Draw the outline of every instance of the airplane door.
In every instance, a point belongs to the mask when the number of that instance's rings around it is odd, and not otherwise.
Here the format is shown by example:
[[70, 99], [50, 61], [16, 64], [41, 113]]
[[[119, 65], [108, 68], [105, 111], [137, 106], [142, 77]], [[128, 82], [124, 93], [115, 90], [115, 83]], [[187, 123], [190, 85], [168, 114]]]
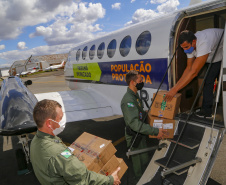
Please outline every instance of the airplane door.
[[[195, 99], [195, 97], [198, 91], [198, 82], [197, 78], [195, 78], [185, 87], [181, 90], [178, 92], [182, 94], [181, 98], [181, 102], [183, 102], [180, 106], [180, 111], [183, 112], [190, 110], [191, 107]], [[182, 48], [180, 46], [179, 49], [178, 49], [175, 61], [175, 78], [176, 82], [179, 80], [183, 73], [187, 65], [187, 57]], [[184, 19], [180, 25], [176, 40], [178, 41], [179, 35], [181, 31], [188, 30], [195, 32], [196, 28], [196, 25], [195, 18], [187, 18], [189, 19]]]

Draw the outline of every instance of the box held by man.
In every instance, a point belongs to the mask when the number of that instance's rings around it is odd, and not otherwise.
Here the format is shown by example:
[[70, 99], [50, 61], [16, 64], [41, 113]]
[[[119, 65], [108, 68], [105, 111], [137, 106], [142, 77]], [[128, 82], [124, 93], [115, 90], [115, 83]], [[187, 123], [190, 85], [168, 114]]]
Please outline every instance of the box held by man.
[[128, 167], [125, 163], [123, 159], [119, 158], [117, 158], [114, 154], [109, 161], [105, 164], [99, 172], [100, 174], [105, 175], [107, 176], [112, 174], [118, 167], [120, 167], [120, 171], [118, 172], [118, 176], [120, 180], [124, 174], [128, 168]]
[[[165, 101], [164, 96], [165, 98], [165, 94], [169, 91], [159, 91], [155, 99], [151, 108], [151, 115], [155, 116], [160, 117], [171, 119], [174, 119], [175, 115], [178, 113], [179, 109], [179, 107], [181, 99], [181, 94], [179, 93], [176, 94], [170, 102]], [[156, 93], [154, 93], [153, 96], [154, 99]]]
[[[148, 122], [152, 127], [157, 128], [162, 128], [166, 130], [167, 130], [167, 134], [164, 137], [164, 138], [171, 139], [174, 137], [175, 127], [175, 120], [163, 118], [161, 118], [154, 116], [151, 115], [149, 111], [148, 118]], [[149, 138], [157, 138], [157, 136], [155, 136], [149, 135]]]
[[109, 160], [116, 152], [116, 150], [111, 141], [107, 140], [104, 139], [88, 133], [85, 132], [80, 136], [70, 145], [69, 149], [72, 149], [75, 156], [86, 165], [87, 169], [98, 173], [101, 169]]

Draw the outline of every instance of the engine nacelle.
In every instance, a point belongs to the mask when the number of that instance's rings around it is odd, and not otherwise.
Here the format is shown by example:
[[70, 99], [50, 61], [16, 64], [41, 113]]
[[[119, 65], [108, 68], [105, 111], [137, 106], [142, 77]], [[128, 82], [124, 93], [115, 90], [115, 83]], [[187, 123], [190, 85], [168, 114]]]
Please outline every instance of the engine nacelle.
[[36, 124], [35, 123], [33, 119], [33, 111], [35, 104], [36, 106], [37, 101], [36, 97], [27, 89], [23, 83], [20, 78], [12, 76], [13, 77], [9, 77], [2, 82], [0, 97], [0, 112], [1, 116], [0, 125], [0, 135], [19, 135], [33, 132], [37, 130]]

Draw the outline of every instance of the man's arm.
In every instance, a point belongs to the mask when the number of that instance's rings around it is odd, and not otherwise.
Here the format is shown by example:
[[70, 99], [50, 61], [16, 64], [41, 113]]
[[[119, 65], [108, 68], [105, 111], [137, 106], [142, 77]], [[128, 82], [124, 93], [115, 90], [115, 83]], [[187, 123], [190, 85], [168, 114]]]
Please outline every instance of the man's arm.
[[59, 154], [56, 158], [52, 160], [49, 166], [51, 173], [56, 176], [62, 176], [65, 181], [69, 184], [77, 184], [98, 185], [100, 184], [105, 185], [116, 185], [120, 184], [120, 180], [117, 177], [117, 173], [120, 169], [115, 170], [117, 171], [115, 175], [113, 176], [107, 176], [96, 173], [92, 171], [89, 171], [84, 164], [80, 161], [78, 159], [76, 156], [72, 155], [68, 158], [66, 158], [63, 156]]
[[187, 85], [197, 76], [199, 72], [205, 64], [207, 59], [209, 55], [210, 54], [207, 54], [202, 56], [195, 58], [197, 59], [191, 58], [192, 59], [188, 58], [187, 61], [187, 66], [182, 76], [175, 86], [166, 94], [165, 98], [167, 101], [171, 101], [172, 99], [176, 94], [176, 93]]
[[[126, 125], [130, 127], [133, 131], [138, 132], [140, 127], [142, 123], [142, 122], [139, 118], [139, 109], [135, 106], [128, 106], [128, 103], [124, 103], [121, 105], [122, 113], [123, 111], [124, 120], [126, 121]], [[144, 123], [139, 133], [147, 135], [156, 135], [156, 137], [159, 133], [158, 128], [154, 128], [149, 125]], [[134, 105], [135, 105], [135, 102], [129, 101]], [[144, 116], [146, 115], [142, 115], [142, 117]]]

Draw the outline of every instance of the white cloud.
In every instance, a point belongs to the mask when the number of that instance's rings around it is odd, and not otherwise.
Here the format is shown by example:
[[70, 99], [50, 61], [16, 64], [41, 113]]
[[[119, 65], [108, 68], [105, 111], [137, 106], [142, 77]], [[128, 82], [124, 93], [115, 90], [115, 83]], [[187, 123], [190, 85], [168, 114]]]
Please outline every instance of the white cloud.
[[151, 0], [151, 3], [163, 3], [159, 5], [158, 5], [156, 10], [148, 9], [150, 10], [140, 9], [136, 10], [134, 14], [133, 15], [132, 20], [126, 23], [125, 26], [131, 25], [145, 20], [152, 19], [158, 16], [166, 14], [174, 11], [177, 10], [177, 6], [180, 4], [179, 1], [180, 0]]
[[162, 13], [167, 13], [172, 12], [176, 10], [177, 10], [177, 6], [180, 4], [179, 1], [180, 0], [170, 0], [166, 1], [166, 2], [162, 4], [157, 7], [157, 10]]
[[131, 0], [131, 3], [135, 2], [137, 0]]
[[[79, 0], [47, 0], [23, 0], [23, 4], [18, 0], [13, 0], [7, 1], [3, 0], [5, 1], [0, 1], [0, 21], [2, 26], [0, 30], [0, 36], [1, 40], [14, 39], [18, 37], [22, 32], [24, 27], [29, 26], [33, 26], [37, 25], [35, 32], [30, 34], [30, 38], [39, 36], [43, 36], [48, 45], [54, 45], [68, 43], [73, 43], [82, 41], [83, 38], [87, 39], [94, 38], [93, 32], [101, 31], [100, 25], [94, 23], [105, 16], [105, 9], [103, 8], [101, 3], [84, 3]], [[46, 23], [51, 23], [47, 26], [42, 24]]]
[[121, 3], [115, 3], [113, 4], [112, 5], [112, 9], [115, 9], [120, 10], [121, 6]]
[[5, 49], [5, 45], [0, 45], [0, 50], [1, 50]]
[[62, 12], [63, 7], [68, 6], [72, 3], [72, 0], [66, 0], [62, 1], [58, 0], [47, 0], [49, 1], [41, 0], [23, 0], [22, 4], [21, 1], [17, 0], [13, 0], [7, 1], [3, 0], [5, 1], [0, 1], [0, 19], [1, 25], [5, 25], [0, 28], [0, 37], [2, 40], [5, 39], [15, 39], [18, 35], [22, 33], [22, 29], [27, 26], [32, 26], [43, 23], [46, 23], [51, 20], [54, 20], [57, 15], [61, 12]]
[[52, 33], [52, 28], [48, 27], [47, 28], [43, 26], [38, 26], [40, 27], [36, 27], [36, 32], [31, 34], [30, 35], [31, 38], [38, 36], [50, 36]]
[[28, 36], [32, 38], [38, 36], [43, 36], [48, 45], [53, 45], [69, 43], [75, 43], [94, 38], [94, 32], [101, 31], [100, 25], [94, 23], [99, 19], [105, 17], [105, 10], [100, 3], [92, 4], [94, 3], [79, 3], [81, 4], [72, 3], [71, 7], [64, 7], [64, 11], [62, 11], [60, 15], [56, 17], [55, 22], [48, 26], [47, 27], [41, 26], [36, 27], [36, 31]]
[[151, 19], [158, 16], [161, 13], [158, 13], [150, 9], [149, 10], [139, 9], [138, 10], [137, 9], [133, 15], [132, 20], [133, 21], [127, 22], [128, 23], [124, 26], [132, 25], [130, 24], [135, 24], [139, 22], [141, 22], [145, 20]]
[[25, 42], [18, 42], [17, 47], [20, 51], [21, 50], [27, 49], [26, 44]]
[[153, 4], [160, 4], [166, 2], [168, 0], [151, 0], [150, 3]]
[[[0, 53], [0, 63], [6, 62], [11, 63], [16, 60], [22, 60], [27, 58], [31, 55], [42, 55], [62, 53], [67, 53], [76, 43], [105, 34], [101, 30], [101, 26], [94, 23], [105, 16], [105, 9], [103, 8], [101, 3], [83, 3], [78, 0], [64, 0], [63, 2], [60, 0], [49, 0], [54, 4], [52, 4], [45, 0], [23, 0], [23, 3], [18, 3], [18, 0], [13, 0], [9, 1], [0, 1], [0, 21], [5, 26], [0, 29], [0, 39], [12, 39], [17, 37], [22, 31], [23, 27], [37, 25], [35, 32], [34, 32], [29, 35], [31, 39], [38, 36], [43, 36], [48, 45], [42, 46], [27, 50], [22, 51], [20, 50], [16, 50]], [[26, 49], [26, 44], [18, 43], [18, 49]], [[46, 23], [50, 23], [47, 26], [41, 23]], [[15, 8], [15, 14], [13, 11]]]

